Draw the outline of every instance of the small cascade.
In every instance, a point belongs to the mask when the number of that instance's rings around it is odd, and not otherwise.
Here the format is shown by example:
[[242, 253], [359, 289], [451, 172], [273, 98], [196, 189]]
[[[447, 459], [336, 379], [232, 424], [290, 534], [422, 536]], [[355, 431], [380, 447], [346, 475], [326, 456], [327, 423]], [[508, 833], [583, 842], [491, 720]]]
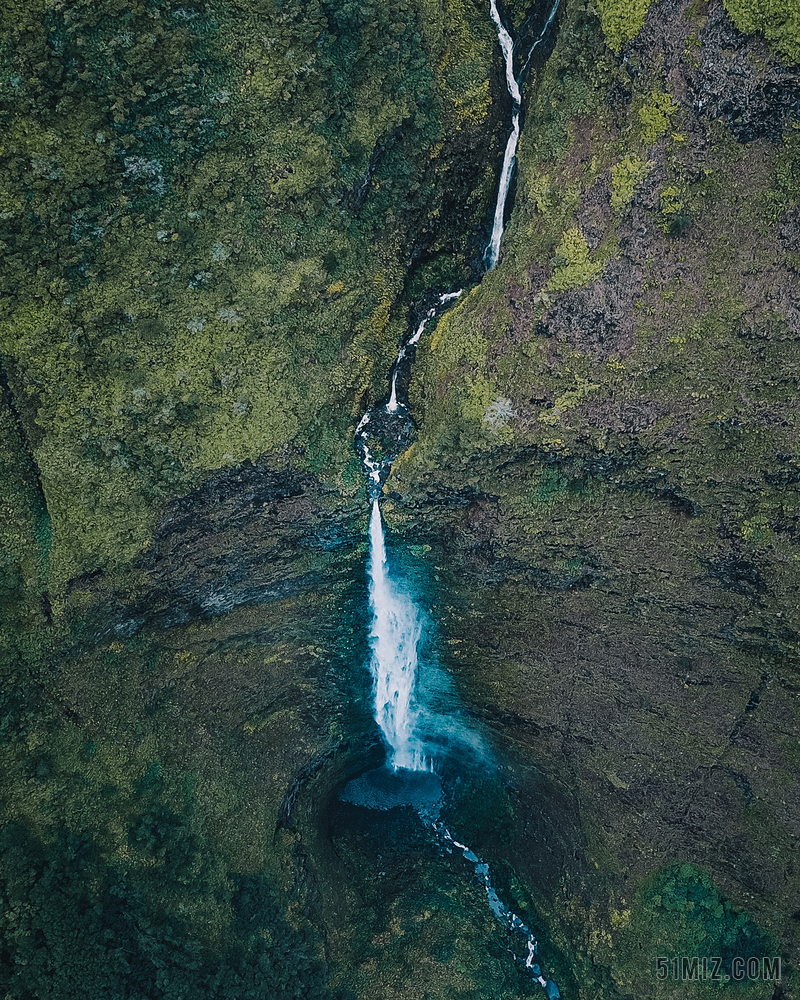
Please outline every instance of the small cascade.
[[419, 321], [412, 334], [405, 342], [401, 348], [392, 370], [390, 398], [387, 407], [389, 411], [394, 412], [403, 404], [398, 403], [397, 386], [397, 378], [403, 367], [408, 366], [413, 362], [412, 351], [415, 350], [428, 322], [445, 306], [459, 298], [463, 293], [463, 289], [440, 295], [433, 306], [427, 310], [423, 318]]
[[501, 171], [490, 239], [486, 249], [485, 262], [487, 271], [493, 269], [497, 263], [504, 230], [505, 211], [516, 159], [516, 153], [520, 135], [521, 96], [520, 81], [528, 66], [534, 52], [544, 39], [555, 18], [561, 0], [555, 0], [546, 23], [530, 47], [524, 66], [518, 78], [514, 71], [514, 41], [502, 21], [495, 0], [490, 0], [491, 16], [498, 33], [498, 38], [505, 63], [505, 73], [507, 89], [512, 100], [511, 132], [506, 143]]
[[417, 345], [429, 321], [439, 314], [449, 305], [463, 294], [463, 288], [439, 295], [418, 321], [410, 337], [406, 339], [399, 351], [390, 373], [390, 393], [388, 402], [376, 406], [366, 412], [357, 426], [355, 436], [355, 446], [367, 476], [367, 488], [370, 501], [380, 497], [383, 485], [391, 470], [392, 463], [412, 443], [414, 430], [407, 399], [398, 382], [399, 375], [408, 375], [415, 359]]

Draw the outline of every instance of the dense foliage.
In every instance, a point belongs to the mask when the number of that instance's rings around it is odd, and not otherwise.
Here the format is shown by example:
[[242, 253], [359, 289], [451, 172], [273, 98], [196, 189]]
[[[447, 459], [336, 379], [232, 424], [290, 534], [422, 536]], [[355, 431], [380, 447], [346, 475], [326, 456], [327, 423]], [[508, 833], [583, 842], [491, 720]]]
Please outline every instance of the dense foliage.
[[489, 80], [494, 51], [491, 23], [476, 0], [453, 3], [447, 12], [432, 3], [269, 0], [243, 5], [230, 1], [179, 6], [157, 0], [133, 5], [109, 3], [5, 5], [0, 25], [2, 152], [0, 167], [0, 226], [5, 266], [0, 291], [0, 355], [54, 525], [54, 583], [82, 570], [127, 562], [145, 543], [155, 509], [186, 489], [206, 471], [291, 445], [306, 463], [336, 478], [357, 476], [346, 431], [366, 390], [380, 383], [403, 325], [390, 325], [393, 304], [403, 287], [409, 260], [445, 255], [458, 275], [471, 252], [469, 239], [484, 218], [493, 162], [477, 178], [464, 150], [492, 141]]
[[725, 6], [737, 27], [742, 31], [747, 33], [760, 32], [769, 41], [773, 48], [791, 63], [796, 64], [800, 63], [800, 3], [796, 0], [725, 0]]
[[279, 914], [265, 880], [255, 877], [234, 877], [226, 898], [232, 913], [234, 940], [221, 949], [212, 945], [163, 900], [173, 894], [172, 881], [191, 887], [204, 873], [196, 863], [200, 847], [188, 833], [181, 819], [164, 808], [149, 808], [130, 829], [132, 851], [157, 863], [135, 870], [108, 862], [90, 836], [52, 830], [45, 845], [23, 825], [11, 822], [0, 829], [0, 858], [2, 863], [0, 932], [4, 956], [0, 966], [0, 983], [6, 994], [25, 1000], [84, 998], [88, 1000], [123, 997], [173, 1000], [196, 997], [224, 997], [234, 1000], [323, 998], [322, 967], [310, 952], [307, 943]]
[[599, 0], [598, 7], [604, 33], [610, 47], [615, 51], [619, 51], [624, 43], [634, 38], [643, 26], [651, 0]]

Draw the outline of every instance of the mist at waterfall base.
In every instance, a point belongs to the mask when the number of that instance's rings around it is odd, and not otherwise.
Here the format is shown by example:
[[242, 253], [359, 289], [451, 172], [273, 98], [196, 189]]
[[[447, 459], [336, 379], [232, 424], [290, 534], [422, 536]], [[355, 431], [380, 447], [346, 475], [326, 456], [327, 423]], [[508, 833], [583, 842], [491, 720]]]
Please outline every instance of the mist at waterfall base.
[[387, 745], [388, 763], [393, 769], [430, 772], [444, 767], [449, 756], [457, 752], [461, 766], [490, 766], [488, 753], [479, 735], [464, 723], [458, 712], [457, 700], [449, 675], [438, 665], [428, 642], [430, 622], [411, 594], [409, 587], [396, 571], [392, 572], [387, 556], [385, 534], [379, 501], [374, 499], [370, 519], [369, 598], [372, 621], [370, 640], [372, 651], [371, 670], [374, 686], [375, 716]]
[[[387, 745], [388, 762], [394, 770], [433, 771], [435, 759], [446, 757], [445, 749], [457, 747], [471, 756], [487, 757], [479, 737], [453, 716], [451, 692], [446, 674], [420, 655], [419, 645], [424, 634], [421, 612], [407, 588], [388, 566], [384, 525], [379, 504], [393, 462], [413, 441], [414, 429], [407, 398], [407, 385], [418, 344], [428, 324], [456, 303], [464, 289], [441, 292], [417, 313], [390, 373], [389, 400], [366, 411], [356, 430], [355, 444], [367, 478], [367, 493], [372, 505], [369, 529], [370, 553], [368, 565], [372, 656], [371, 663], [375, 700], [375, 717]], [[560, 0], [552, 0], [546, 18], [521, 54], [494, 0], [489, 0], [489, 10], [503, 58], [506, 87], [511, 101], [510, 129], [500, 172], [491, 229], [484, 256], [485, 271], [492, 271], [498, 262], [521, 127], [521, 84], [536, 50], [546, 38], [560, 6]], [[522, 65], [517, 73], [514, 61], [522, 56]]]
[[386, 745], [387, 764], [363, 772], [351, 779], [339, 793], [339, 800], [374, 813], [410, 809], [433, 835], [441, 851], [462, 857], [484, 890], [489, 907], [506, 930], [524, 941], [524, 951], [511, 951], [532, 982], [542, 988], [549, 1000], [558, 1000], [561, 991], [554, 980], [546, 977], [540, 965], [538, 938], [521, 917], [504, 904], [497, 891], [489, 865], [466, 844], [457, 839], [447, 824], [451, 792], [473, 776], [494, 775], [498, 768], [481, 735], [464, 720], [452, 682], [437, 661], [431, 639], [432, 623], [412, 594], [411, 587], [387, 551], [386, 534], [377, 495], [372, 500], [369, 528], [370, 552], [368, 565], [369, 603], [372, 620], [370, 638], [375, 717]]

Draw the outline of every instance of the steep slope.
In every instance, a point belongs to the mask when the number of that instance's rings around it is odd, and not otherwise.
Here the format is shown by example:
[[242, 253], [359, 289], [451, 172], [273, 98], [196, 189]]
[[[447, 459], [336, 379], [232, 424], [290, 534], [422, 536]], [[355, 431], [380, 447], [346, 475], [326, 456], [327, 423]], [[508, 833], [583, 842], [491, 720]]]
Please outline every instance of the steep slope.
[[80, 572], [125, 565], [146, 545], [158, 510], [217, 470], [274, 450], [341, 485], [358, 477], [347, 430], [363, 393], [382, 378], [404, 320], [393, 308], [416, 270], [460, 274], [467, 269], [493, 186], [491, 155], [477, 178], [473, 164], [497, 143], [498, 110], [493, 101], [492, 26], [477, 0], [439, 6], [427, 3], [271, 2], [173, 5], [154, 0], [132, 6], [111, 1], [101, 4], [5, 3], [0, 30], [4, 64], [0, 108], [4, 130], [0, 215], [4, 253], [0, 350], [7, 383], [35, 458], [54, 527], [53, 586]]
[[443, 319], [421, 352], [412, 392], [422, 428], [417, 443], [394, 467], [392, 523], [428, 551], [448, 657], [464, 698], [495, 727], [500, 741], [533, 758], [571, 796], [586, 840], [549, 913], [587, 964], [605, 965], [623, 995], [660, 995], [653, 964], [659, 949], [697, 955], [727, 932], [711, 918], [694, 920], [659, 890], [675, 862], [684, 862], [683, 900], [700, 866], [722, 892], [750, 911], [777, 949], [796, 957], [798, 884], [792, 858], [800, 831], [798, 765], [798, 426], [795, 400], [800, 361], [797, 232], [800, 76], [756, 38], [742, 36], [720, 3], [654, 2], [633, 41], [621, 39], [589, 7], [571, 3], [524, 124], [516, 202], [498, 270]]
[[[369, 691], [364, 558], [368, 507], [351, 439], [358, 416], [382, 394], [411, 302], [476, 272], [503, 144], [504, 93], [494, 31], [483, 1], [64, 4], [2, 4], [4, 126], [0, 438], [3, 484], [2, 768], [5, 778], [0, 849], [0, 985], [9, 996], [296, 997], [509, 1000], [534, 994], [462, 859], [441, 854], [406, 808], [369, 820], [337, 797], [344, 780], [382, 759]], [[497, 267], [425, 336], [410, 386], [418, 440], [396, 464], [384, 503], [389, 545], [430, 615], [427, 649], [453, 676], [462, 714], [491, 748], [485, 766], [461, 781], [448, 820], [490, 863], [504, 897], [534, 928], [565, 998], [717, 996], [717, 984], [658, 982], [658, 955], [784, 955], [784, 982], [743, 985], [741, 996], [782, 999], [797, 989], [798, 690], [797, 414], [800, 155], [796, 34], [776, 3], [563, 0], [554, 52], [534, 66], [526, 87], [514, 206]], [[523, 34], [532, 8], [516, 0], [504, 12]]]

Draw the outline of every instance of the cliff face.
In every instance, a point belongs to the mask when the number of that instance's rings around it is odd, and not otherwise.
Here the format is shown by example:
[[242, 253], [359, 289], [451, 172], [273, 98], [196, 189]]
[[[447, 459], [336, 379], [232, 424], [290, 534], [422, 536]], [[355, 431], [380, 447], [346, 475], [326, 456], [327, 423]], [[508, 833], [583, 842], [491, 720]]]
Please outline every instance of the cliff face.
[[[336, 797], [342, 781], [381, 757], [369, 701], [363, 568], [366, 505], [351, 442], [356, 417], [382, 393], [408, 306], [427, 290], [473, 275], [502, 143], [503, 93], [492, 27], [482, 3], [316, 3], [3, 7], [7, 149], [0, 220], [8, 227], [0, 344], [2, 360], [4, 771], [2, 918], [4, 991], [38, 997], [55, 973], [60, 997], [121, 996], [133, 981], [145, 996], [192, 996], [524, 997], [530, 990], [469, 873], [436, 852], [408, 810], [398, 808], [372, 822]], [[418, 440], [395, 465], [384, 506], [392, 546], [431, 614], [431, 651], [455, 681], [451, 703], [492, 749], [492, 761], [454, 792], [447, 817], [495, 866], [502, 891], [536, 927], [565, 997], [673, 997], [677, 984], [655, 981], [658, 954], [783, 954], [785, 984], [745, 984], [747, 997], [789, 997], [796, 980], [798, 886], [798, 489], [800, 462], [795, 396], [800, 360], [800, 87], [791, 25], [768, 4], [662, 2], [588, 5], [564, 0], [554, 45], [527, 82], [515, 199], [499, 264], [425, 335], [410, 385]], [[514, 2], [506, 14], [523, 31], [530, 9]], [[682, 995], [704, 997], [715, 985], [687, 983]]]
[[432, 547], [427, 557], [442, 577], [439, 614], [453, 651], [448, 658], [464, 696], [518, 751], [521, 747], [572, 795], [585, 839], [582, 870], [561, 886], [553, 917], [563, 908], [579, 954], [610, 968], [620, 992], [656, 995], [651, 970], [640, 957], [676, 940], [681, 910], [648, 897], [644, 879], [675, 860], [695, 862], [774, 934], [786, 954], [796, 953], [797, 876], [791, 860], [799, 831], [797, 765], [798, 547], [796, 390], [800, 333], [796, 244], [798, 75], [736, 29], [721, 4], [658, 3], [616, 58], [604, 47], [593, 12], [574, 4], [565, 12], [557, 45], [527, 110], [516, 199], [500, 268], [442, 321], [422, 354], [413, 384], [421, 437], [394, 469], [395, 523]]

